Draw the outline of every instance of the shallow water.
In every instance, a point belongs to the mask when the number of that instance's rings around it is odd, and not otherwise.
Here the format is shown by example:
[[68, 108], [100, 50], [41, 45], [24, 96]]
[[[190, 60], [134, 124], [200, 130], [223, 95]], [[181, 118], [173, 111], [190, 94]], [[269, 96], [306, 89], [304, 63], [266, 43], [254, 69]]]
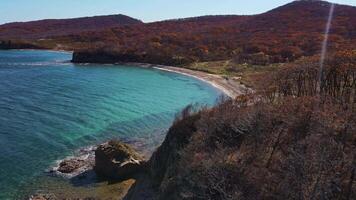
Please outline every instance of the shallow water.
[[99, 143], [112, 138], [117, 138], [140, 144], [143, 148], [153, 148], [159, 144], [177, 112], [190, 103], [198, 103], [212, 105], [221, 93], [205, 83], [195, 79], [177, 74], [157, 70], [126, 66], [94, 65], [75, 65], [70, 63], [71, 54], [61, 52], [39, 51], [19, 51], [0, 51], [0, 199], [12, 199], [21, 198], [29, 192], [28, 188], [34, 188], [36, 181], [47, 175], [43, 172], [53, 165], [56, 160], [64, 158], [79, 148]]

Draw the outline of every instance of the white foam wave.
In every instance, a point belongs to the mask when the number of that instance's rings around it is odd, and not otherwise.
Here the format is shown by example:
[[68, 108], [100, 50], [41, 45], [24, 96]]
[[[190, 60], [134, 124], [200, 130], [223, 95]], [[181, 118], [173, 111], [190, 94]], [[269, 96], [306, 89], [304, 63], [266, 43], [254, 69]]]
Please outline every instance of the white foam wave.
[[[72, 155], [65, 158], [64, 159], [56, 160], [52, 167], [46, 171], [52, 175], [59, 176], [66, 178], [72, 178], [92, 169], [94, 165], [95, 161], [95, 151], [97, 147], [95, 144], [94, 146], [90, 146], [82, 148], [78, 150]], [[59, 171], [59, 170], [61, 163], [65, 162], [67, 161], [82, 162], [84, 163], [84, 165], [75, 170], [71, 173], [63, 173]]]

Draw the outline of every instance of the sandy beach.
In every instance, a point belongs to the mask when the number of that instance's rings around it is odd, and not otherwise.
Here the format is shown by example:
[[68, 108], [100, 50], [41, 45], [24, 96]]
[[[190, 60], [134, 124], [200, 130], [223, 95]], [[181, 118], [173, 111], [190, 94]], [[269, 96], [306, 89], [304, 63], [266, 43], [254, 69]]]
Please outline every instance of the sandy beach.
[[223, 93], [232, 98], [236, 98], [236, 97], [245, 93], [248, 89], [244, 85], [240, 84], [233, 80], [224, 78], [224, 77], [199, 71], [196, 71], [184, 68], [173, 67], [167, 66], [163, 66], [165, 67], [153, 67], [156, 69], [182, 74], [188, 76], [190, 76], [203, 81], [222, 91]]
[[231, 79], [226, 78], [220, 75], [211, 74], [204, 72], [200, 71], [192, 70], [185, 68], [169, 66], [158, 65], [141, 63], [118, 63], [121, 64], [129, 65], [148, 68], [152, 68], [160, 70], [165, 71], [176, 73], [195, 78], [205, 82], [218, 89], [231, 98], [236, 98], [236, 97], [245, 93], [252, 89], [250, 89], [243, 85]]

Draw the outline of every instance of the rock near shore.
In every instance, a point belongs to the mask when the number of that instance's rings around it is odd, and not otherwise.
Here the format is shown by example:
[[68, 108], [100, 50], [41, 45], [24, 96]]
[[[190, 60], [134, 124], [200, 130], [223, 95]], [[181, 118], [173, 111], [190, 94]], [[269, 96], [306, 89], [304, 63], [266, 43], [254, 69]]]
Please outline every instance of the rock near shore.
[[69, 174], [74, 172], [80, 168], [86, 165], [85, 160], [75, 159], [68, 159], [70, 160], [65, 160], [61, 162], [59, 166], [58, 171], [65, 174]]
[[73, 156], [70, 156], [59, 162], [56, 166], [49, 170], [49, 172], [54, 174], [57, 175], [63, 176], [68, 178], [72, 178], [91, 170], [92, 170], [95, 162], [94, 153], [95, 155], [96, 146], [91, 146], [79, 150], [75, 152]]
[[145, 162], [141, 156], [132, 148], [126, 144], [119, 141], [110, 141], [99, 146], [95, 152], [95, 164], [94, 169], [97, 175], [107, 178], [113, 179], [117, 179], [124, 180], [122, 179], [132, 178], [132, 176], [140, 172], [144, 169]]
[[58, 199], [55, 195], [51, 194], [34, 194], [36, 195], [31, 195], [33, 196], [29, 197], [29, 200], [56, 200]]

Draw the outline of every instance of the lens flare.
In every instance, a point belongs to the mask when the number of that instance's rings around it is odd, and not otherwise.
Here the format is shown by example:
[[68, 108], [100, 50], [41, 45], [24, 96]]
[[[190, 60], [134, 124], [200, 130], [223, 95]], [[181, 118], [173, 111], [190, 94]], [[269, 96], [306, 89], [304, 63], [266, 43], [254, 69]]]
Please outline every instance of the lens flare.
[[322, 44], [321, 56], [320, 61], [320, 65], [318, 81], [319, 84], [318, 91], [316, 92], [320, 93], [321, 91], [322, 84], [321, 83], [323, 74], [324, 64], [327, 53], [327, 48], [329, 36], [331, 25], [334, 13], [335, 8], [335, 4], [331, 4], [329, 12], [328, 19], [326, 26], [324, 37], [324, 40]]

